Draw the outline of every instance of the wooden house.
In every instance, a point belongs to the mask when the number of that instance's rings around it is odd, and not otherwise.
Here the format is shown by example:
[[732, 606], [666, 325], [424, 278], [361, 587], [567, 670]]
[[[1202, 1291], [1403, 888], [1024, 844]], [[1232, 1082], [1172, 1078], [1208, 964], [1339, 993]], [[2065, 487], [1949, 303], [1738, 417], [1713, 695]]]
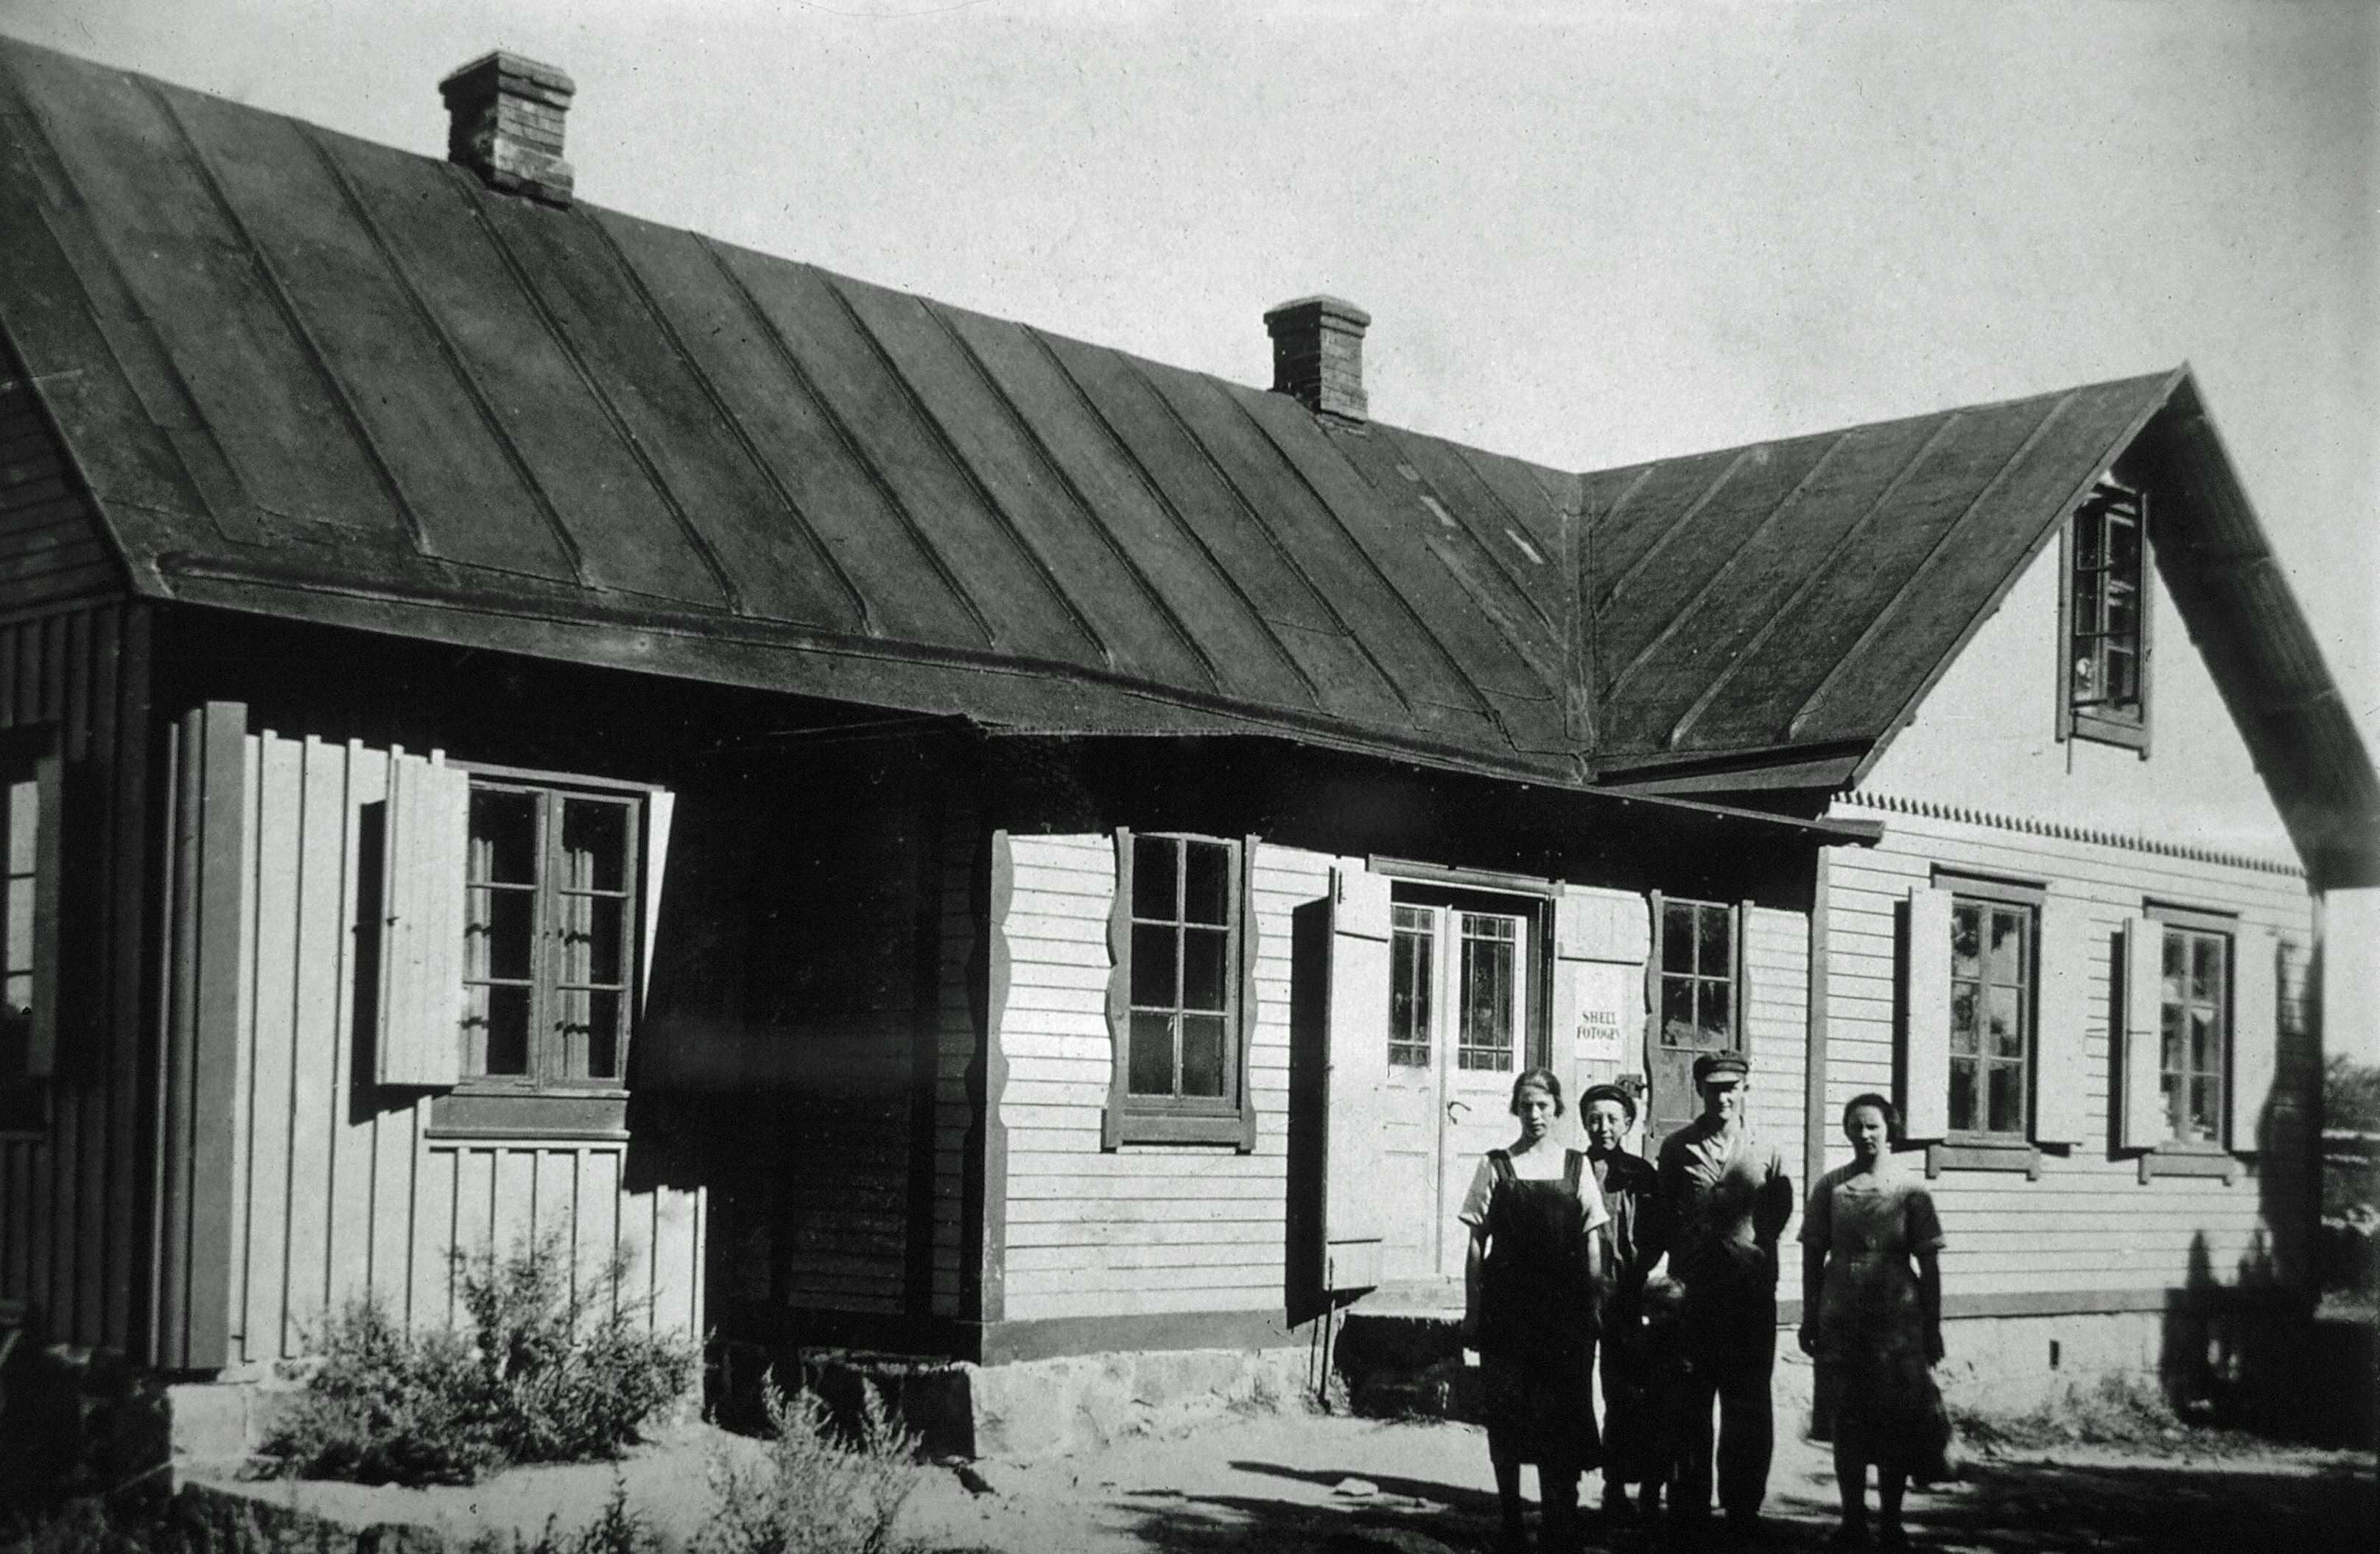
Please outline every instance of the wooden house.
[[[43, 1335], [218, 1383], [260, 1378], [342, 1300], [370, 1293], [416, 1322], [453, 1313], [453, 1254], [553, 1235], [589, 1256], [628, 1252], [654, 1321], [759, 1347], [862, 1346], [1008, 1368], [1077, 1354], [1278, 1353], [1334, 1305], [1443, 1297], [1463, 1253], [1451, 1210], [1524, 1065], [1640, 1085], [1656, 1134], [1688, 1113], [1683, 1067], [1709, 1045], [1752, 1053], [1760, 1124], [1817, 1169], [1847, 1095], [1899, 1088], [1951, 1219], [1953, 1311], [1993, 1321], [2139, 1315], [2193, 1284], [2291, 1283], [2315, 1039], [2298, 1014], [2315, 952], [2310, 890], [2374, 879], [2374, 778], [2183, 372], [1612, 472], [1563, 472], [1371, 422], [1361, 382], [1362, 311], [1324, 297], [1274, 309], [1275, 389], [1263, 393], [573, 202], [562, 147], [568, 78], [501, 54], [446, 81], [455, 154], [443, 164], [12, 42], [0, 46], [0, 776], [7, 797], [6, 1047], [0, 1050], [0, 1290]], [[2248, 815], [2240, 835], [2208, 835], [2191, 791]]]

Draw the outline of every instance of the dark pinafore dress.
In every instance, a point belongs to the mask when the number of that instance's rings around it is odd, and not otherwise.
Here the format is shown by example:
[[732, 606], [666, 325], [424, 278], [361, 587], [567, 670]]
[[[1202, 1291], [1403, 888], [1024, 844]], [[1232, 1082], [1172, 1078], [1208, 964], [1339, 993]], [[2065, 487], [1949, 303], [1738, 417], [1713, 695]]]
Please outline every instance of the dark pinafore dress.
[[1482, 1274], [1478, 1333], [1490, 1454], [1495, 1460], [1584, 1470], [1598, 1461], [1598, 1440], [1591, 1407], [1590, 1374], [1595, 1321], [1581, 1189], [1586, 1156], [1579, 1150], [1567, 1151], [1563, 1178], [1540, 1181], [1518, 1179], [1505, 1150], [1488, 1154], [1494, 1180], [1485, 1220], [1488, 1245]]

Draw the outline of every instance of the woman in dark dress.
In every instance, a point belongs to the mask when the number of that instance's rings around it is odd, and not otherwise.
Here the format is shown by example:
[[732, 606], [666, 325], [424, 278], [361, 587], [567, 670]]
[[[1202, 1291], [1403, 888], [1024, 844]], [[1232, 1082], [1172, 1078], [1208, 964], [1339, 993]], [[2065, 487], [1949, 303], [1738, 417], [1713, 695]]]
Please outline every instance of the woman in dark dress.
[[1599, 1259], [1597, 1229], [1608, 1218], [1582, 1153], [1553, 1143], [1550, 1129], [1562, 1111], [1560, 1081], [1549, 1071], [1532, 1068], [1515, 1081], [1510, 1110], [1520, 1120], [1520, 1136], [1507, 1148], [1488, 1152], [1458, 1216], [1472, 1230], [1465, 1279], [1464, 1338], [1481, 1355], [1490, 1457], [1499, 1490], [1505, 1548], [1524, 1548], [1518, 1472], [1524, 1462], [1537, 1466], [1545, 1548], [1565, 1554], [1577, 1547], [1576, 1496], [1579, 1474], [1597, 1461], [1597, 1438], [1590, 1406], [1595, 1284]]

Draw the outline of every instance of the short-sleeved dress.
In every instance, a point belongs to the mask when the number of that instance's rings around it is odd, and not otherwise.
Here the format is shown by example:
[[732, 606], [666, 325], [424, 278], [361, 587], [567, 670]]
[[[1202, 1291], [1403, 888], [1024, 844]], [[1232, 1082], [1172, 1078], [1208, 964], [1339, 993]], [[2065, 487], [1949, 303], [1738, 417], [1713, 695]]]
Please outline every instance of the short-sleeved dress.
[[1551, 1153], [1520, 1160], [1499, 1149], [1485, 1158], [1458, 1217], [1488, 1235], [1479, 1298], [1478, 1332], [1490, 1453], [1494, 1460], [1584, 1470], [1597, 1461], [1598, 1444], [1591, 1406], [1590, 1379], [1595, 1303], [1587, 1252], [1589, 1233], [1608, 1218], [1579, 1150], [1561, 1152], [1559, 1177], [1537, 1174], [1557, 1162]]
[[1928, 1373], [1923, 1315], [1912, 1254], [1945, 1244], [1938, 1218], [1925, 1183], [1888, 1162], [1868, 1172], [1849, 1165], [1823, 1176], [1810, 1195], [1799, 1240], [1828, 1254], [1815, 1328], [1817, 1380], [1816, 1433], [1882, 1466], [1915, 1472], [1938, 1450], [1939, 1401]]

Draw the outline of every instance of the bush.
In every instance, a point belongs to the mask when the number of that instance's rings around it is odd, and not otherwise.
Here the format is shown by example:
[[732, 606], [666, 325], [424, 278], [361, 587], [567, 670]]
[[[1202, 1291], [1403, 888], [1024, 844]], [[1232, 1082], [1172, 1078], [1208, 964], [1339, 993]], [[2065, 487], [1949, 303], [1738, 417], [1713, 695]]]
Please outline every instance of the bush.
[[839, 1439], [823, 1400], [806, 1390], [788, 1396], [771, 1382], [765, 1384], [765, 1402], [773, 1438], [764, 1462], [748, 1465], [715, 1459], [710, 1472], [719, 1510], [698, 1541], [694, 1554], [896, 1554], [907, 1546], [893, 1537], [892, 1523], [918, 1480], [917, 1437], [892, 1420], [873, 1383], [866, 1384], [856, 1439]]
[[370, 1298], [351, 1303], [324, 1329], [320, 1367], [264, 1447], [288, 1475], [411, 1485], [470, 1482], [506, 1464], [612, 1458], [634, 1438], [642, 1419], [685, 1394], [695, 1374], [696, 1353], [689, 1341], [638, 1330], [647, 1303], [620, 1296], [627, 1263], [617, 1255], [593, 1278], [581, 1279], [558, 1238], [547, 1238], [501, 1260], [492, 1252], [458, 1262], [469, 1329], [407, 1332]]

